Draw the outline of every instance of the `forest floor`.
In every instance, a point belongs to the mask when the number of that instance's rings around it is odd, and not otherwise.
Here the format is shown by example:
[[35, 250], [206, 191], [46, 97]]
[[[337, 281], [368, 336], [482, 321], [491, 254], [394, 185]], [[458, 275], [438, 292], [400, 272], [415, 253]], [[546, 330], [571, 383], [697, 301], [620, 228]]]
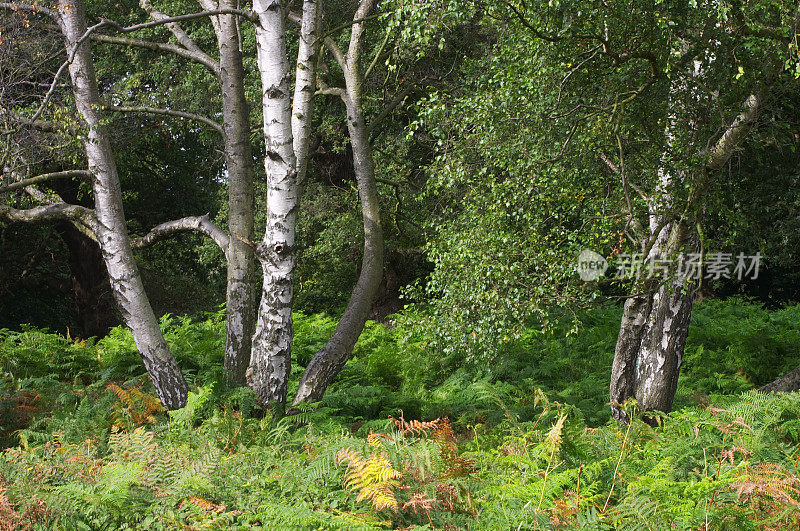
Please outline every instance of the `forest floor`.
[[[480, 362], [430, 352], [428, 338], [421, 337], [402, 319], [393, 328], [369, 324], [346, 368], [319, 407], [280, 420], [259, 409], [250, 390], [227, 386], [221, 366], [225, 322], [220, 312], [201, 319], [163, 318], [165, 334], [193, 388], [187, 408], [167, 414], [153, 395], [128, 332], [118, 328], [101, 341], [77, 341], [42, 330], [0, 331], [0, 484], [0, 529], [144, 529], [341, 528], [462, 529], [616, 528], [769, 529], [800, 528], [800, 393], [766, 396], [752, 390], [800, 363], [800, 305], [771, 311], [743, 300], [702, 302], [694, 311], [674, 412], [664, 416], [658, 429], [637, 421], [625, 427], [608, 420], [607, 386], [620, 312], [618, 308], [602, 308], [583, 313], [577, 333], [568, 333], [568, 322], [545, 333], [530, 327], [493, 359]], [[294, 381], [336, 324], [330, 317], [296, 314]]]

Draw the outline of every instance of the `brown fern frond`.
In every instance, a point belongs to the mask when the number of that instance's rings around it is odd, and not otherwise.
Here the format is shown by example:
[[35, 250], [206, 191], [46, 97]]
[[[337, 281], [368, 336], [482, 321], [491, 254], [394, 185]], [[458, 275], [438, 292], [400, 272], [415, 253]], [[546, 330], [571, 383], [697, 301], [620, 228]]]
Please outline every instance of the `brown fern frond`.
[[380, 439], [384, 439], [390, 442], [394, 442], [396, 440], [387, 434], [376, 432], [371, 431], [370, 429], [370, 433], [367, 438], [367, 441], [370, 446], [377, 446]]
[[420, 510], [428, 514], [430, 510], [439, 504], [437, 499], [428, 497], [425, 492], [418, 492], [413, 495], [409, 501], [404, 503], [401, 509], [405, 511], [410, 509], [414, 514], [418, 514]]
[[156, 396], [143, 392], [139, 386], [126, 389], [114, 383], [110, 383], [107, 387], [117, 397], [117, 401], [111, 414], [114, 426], [121, 428], [126, 428], [126, 418], [136, 427], [148, 424], [155, 424], [157, 421], [155, 414], [165, 411], [160, 401]]
[[225, 511], [226, 506], [216, 504], [208, 500], [201, 497], [196, 496], [188, 497], [181, 502], [180, 507], [182, 507], [188, 502], [202, 510], [206, 512], [212, 513], [220, 513]]
[[763, 497], [770, 498], [784, 505], [800, 506], [798, 499], [800, 495], [800, 479], [796, 476], [783, 469], [780, 465], [773, 463], [762, 463], [754, 467], [746, 468], [742, 477], [731, 486], [737, 489], [738, 499], [745, 498], [752, 501], [756, 497]]
[[441, 421], [442, 420], [438, 418], [432, 421], [419, 421], [417, 420], [405, 421], [402, 409], [398, 410], [400, 414], [399, 418], [395, 418], [391, 416], [389, 418], [398, 430], [403, 436], [409, 435], [416, 436], [427, 435], [428, 431], [433, 430], [438, 426]]
[[447, 470], [446, 475], [452, 477], [466, 476], [475, 470], [475, 464], [469, 459], [459, 455], [455, 434], [447, 418], [443, 419], [439, 419], [441, 422], [431, 435], [431, 440], [439, 446], [440, 455], [442, 459], [447, 465]]
[[20, 524], [20, 514], [14, 507], [6, 495], [7, 489], [2, 486], [0, 482], [0, 531], [11, 531], [20, 528], [30, 528], [30, 526], [18, 527]]

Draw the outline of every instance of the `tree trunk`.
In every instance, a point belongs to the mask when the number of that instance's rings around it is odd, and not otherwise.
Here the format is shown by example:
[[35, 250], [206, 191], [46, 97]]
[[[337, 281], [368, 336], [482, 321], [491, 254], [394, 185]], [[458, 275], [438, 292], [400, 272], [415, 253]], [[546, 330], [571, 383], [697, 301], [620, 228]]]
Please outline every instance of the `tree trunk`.
[[[239, 42], [238, 19], [231, 15], [221, 15], [216, 18], [215, 30], [217, 35], [220, 60], [220, 80], [222, 92], [223, 124], [226, 164], [228, 176], [228, 226], [231, 236], [227, 253], [227, 292], [226, 296], [227, 328], [224, 365], [236, 383], [246, 385], [246, 370], [249, 365], [256, 313], [256, 261], [252, 251], [243, 240], [254, 240], [254, 171], [249, 122], [250, 111], [244, 90], [244, 72]], [[220, 8], [234, 8], [233, 2], [219, 4]]]
[[289, 72], [286, 52], [284, 18], [279, 0], [255, 0], [254, 10], [261, 24], [256, 26], [257, 58], [261, 79], [263, 95], [262, 103], [266, 149], [265, 165], [267, 178], [267, 219], [265, 235], [255, 250], [263, 271], [263, 285], [252, 349], [248, 381], [263, 405], [285, 403], [289, 376], [293, 331], [292, 316], [295, 231], [299, 198], [299, 190], [293, 146], [290, 92], [288, 82]]
[[128, 236], [122, 204], [121, 189], [113, 156], [100, 112], [101, 103], [88, 40], [79, 45], [79, 40], [87, 32], [83, 0], [66, 0], [58, 4], [62, 32], [65, 37], [67, 54], [72, 59], [69, 68], [76, 105], [86, 128], [85, 152], [92, 177], [97, 223], [96, 231], [115, 298], [125, 322], [130, 329], [147, 371], [164, 406], [169, 409], [182, 408], [186, 403], [188, 387], [178, 366], [164, 339], [143, 287], [140, 275], [135, 263]]
[[[343, 368], [365, 324], [383, 276], [383, 259], [384, 245], [380, 213], [379, 199], [375, 177], [375, 166], [367, 126], [363, 115], [362, 100], [362, 77], [358, 63], [364, 22], [355, 22], [352, 28], [350, 45], [343, 69], [346, 87], [344, 97], [347, 113], [347, 125], [353, 152], [353, 160], [361, 205], [364, 230], [364, 248], [362, 269], [345, 310], [331, 338], [322, 349], [315, 354], [302, 377], [293, 404], [318, 401], [322, 398], [328, 386]], [[361, 3], [353, 20], [362, 20], [367, 16], [372, 4], [369, 0]]]
[[69, 222], [58, 222], [55, 228], [68, 250], [68, 257], [78, 329], [74, 336], [87, 338], [92, 336], [100, 338], [106, 336], [110, 328], [118, 324], [115, 312], [113, 299], [102, 255], [98, 245]]
[[621, 406], [630, 398], [635, 396], [636, 390], [637, 363], [642, 340], [642, 332], [650, 314], [651, 298], [648, 294], [629, 297], [625, 303], [612, 366], [610, 393], [612, 416], [617, 421], [627, 423], [631, 420]]
[[759, 391], [767, 393], [772, 392], [792, 392], [800, 390], [800, 365], [785, 375], [760, 388]]
[[641, 411], [671, 411], [675, 393], [691, 315], [693, 292], [682, 282], [678, 281], [661, 285], [652, 298], [650, 313], [643, 329], [636, 369], [636, 398]]
[[[67, 248], [76, 318], [79, 329], [74, 336], [103, 338], [112, 327], [120, 324], [101, 251], [97, 243], [84, 233], [73, 222], [57, 222], [54, 227]], [[80, 182], [75, 180], [59, 180], [46, 183], [66, 202], [91, 208], [91, 197], [80, 198]]]
[[[685, 279], [675, 277], [671, 280], [645, 279], [633, 288], [634, 295], [625, 304], [613, 362], [610, 390], [612, 417], [626, 424], [630, 419], [621, 406], [629, 397], [635, 397], [646, 422], [655, 423], [654, 419], [646, 415], [647, 411], [670, 411], [673, 403], [693, 306], [693, 293]], [[699, 242], [689, 234], [687, 214], [697, 209], [716, 172], [721, 170], [745, 138], [758, 114], [760, 99], [752, 94], [745, 103], [743, 111], [736, 117], [709, 151], [700, 153], [705, 166], [672, 173], [666, 163], [659, 171], [658, 199], [650, 198], [650, 230], [642, 239], [653, 239], [653, 246], [647, 250], [648, 241], [639, 242], [648, 257], [664, 256], [673, 258], [686, 249], [695, 250]], [[696, 89], [692, 77], [702, 76], [702, 70], [696, 63], [692, 71], [685, 79], [678, 75], [670, 87], [668, 125], [664, 134], [671, 151], [675, 149], [677, 127], [697, 128], [695, 119]], [[675, 211], [673, 188], [678, 184], [688, 183], [691, 179], [691, 193], [684, 211], [680, 216]], [[681, 219], [668, 222], [668, 216]]]

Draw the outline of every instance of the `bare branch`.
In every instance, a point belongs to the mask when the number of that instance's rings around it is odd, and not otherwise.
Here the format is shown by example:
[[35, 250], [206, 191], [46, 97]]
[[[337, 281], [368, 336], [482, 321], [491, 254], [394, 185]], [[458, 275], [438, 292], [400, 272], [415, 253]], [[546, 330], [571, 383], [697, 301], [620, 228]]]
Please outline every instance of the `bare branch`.
[[31, 223], [66, 220], [78, 223], [95, 233], [98, 224], [93, 210], [77, 205], [73, 205], [61, 202], [57, 203], [39, 206], [23, 210], [17, 209], [5, 204], [0, 204], [0, 219], [15, 222], [24, 222]]
[[207, 236], [215, 242], [223, 251], [227, 255], [230, 239], [227, 234], [209, 219], [209, 214], [199, 216], [192, 216], [170, 221], [160, 224], [153, 228], [143, 237], [131, 239], [131, 246], [135, 249], [141, 249], [163, 240], [170, 238], [179, 233], [192, 232], [198, 232]]
[[[325, 46], [332, 54], [338, 65], [344, 70], [346, 67], [347, 62], [344, 54], [334, 39], [328, 33], [323, 39]], [[302, 24], [302, 18], [299, 14], [290, 11], [287, 18], [299, 26]], [[347, 26], [351, 25], [353, 23], [348, 23]]]
[[220, 135], [224, 135], [222, 126], [209, 118], [199, 115], [182, 111], [178, 111], [167, 109], [142, 106], [105, 106], [106, 109], [117, 112], [130, 113], [144, 113], [178, 117], [200, 122], [216, 130]]
[[359, 58], [363, 42], [362, 38], [367, 16], [374, 6], [375, 0], [361, 0], [353, 19], [350, 42], [347, 54], [347, 59], [348, 65], [351, 71], [356, 71]]
[[[169, 22], [167, 27], [173, 34], [181, 45], [187, 49], [199, 55], [203, 55], [209, 61], [213, 61], [210, 56], [204, 53], [199, 47], [184, 31], [177, 22]], [[149, 0], [140, 0], [140, 6], [149, 14], [152, 19], [159, 21], [164, 20], [171, 17], [156, 9]]]
[[173, 44], [161, 43], [130, 38], [125, 37], [111, 36], [103, 34], [93, 33], [90, 38], [96, 41], [114, 44], [137, 47], [148, 49], [155, 51], [165, 51], [170, 52], [202, 65], [218, 76], [220, 73], [220, 66], [218, 62], [209, 56], [203, 53], [198, 53]]
[[338, 45], [335, 40], [328, 36], [323, 39], [325, 46], [332, 54], [338, 65], [344, 70], [345, 70], [347, 66], [347, 60], [345, 56]]
[[221, 8], [222, 9], [206, 10], [199, 12], [174, 16], [148, 22], [125, 27], [111, 20], [103, 19], [104, 22], [113, 27], [118, 31], [122, 33], [127, 33], [171, 23], [208, 17], [216, 15], [236, 15], [246, 19], [255, 24], [259, 23], [256, 15], [252, 12], [239, 9]]
[[57, 13], [47, 8], [37, 5], [10, 3], [0, 3], [0, 9], [6, 9], [17, 12], [20, 11], [30, 12], [36, 14], [43, 14], [57, 21], [59, 20]]
[[[8, 119], [15, 124], [33, 128], [40, 131], [54, 133], [67, 127], [64, 125], [42, 120], [31, 121], [30, 119], [8, 110], [0, 110], [0, 114]], [[11, 130], [7, 131], [2, 131], [3, 134], [9, 134], [14, 132], [16, 130]]]
[[381, 111], [376, 117], [372, 119], [368, 125], [368, 133], [372, 133], [379, 123], [393, 112], [405, 99], [409, 95], [416, 85], [416, 83], [412, 82], [407, 84], [404, 88], [395, 95], [392, 99]]
[[4, 193], [12, 191], [55, 179], [76, 177], [87, 178], [91, 177], [91, 173], [87, 170], [68, 170], [58, 172], [48, 173], [25, 179], [4, 186], [0, 186], [0, 193]]
[[346, 93], [344, 88], [338, 87], [330, 87], [325, 84], [321, 79], [318, 79], [318, 85], [319, 87], [315, 93], [317, 95], [328, 95], [340, 97], [343, 101], [346, 97]]
[[62, 75], [66, 70], [72, 59], [72, 57], [61, 65], [55, 75], [49, 89], [34, 115], [29, 119], [28, 124], [34, 124], [40, 116], [44, 110], [55, 91], [59, 80]]
[[368, 78], [371, 72], [377, 64], [378, 61], [386, 47], [393, 32], [387, 31], [385, 36], [368, 67], [366, 69], [363, 76], [365, 79]]

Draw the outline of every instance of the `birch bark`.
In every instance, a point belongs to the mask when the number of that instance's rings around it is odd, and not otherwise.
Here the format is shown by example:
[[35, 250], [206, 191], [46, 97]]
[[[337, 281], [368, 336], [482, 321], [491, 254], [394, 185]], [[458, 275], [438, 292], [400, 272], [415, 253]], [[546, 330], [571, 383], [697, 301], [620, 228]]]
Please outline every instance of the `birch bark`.
[[266, 151], [265, 166], [267, 177], [267, 221], [264, 237], [255, 250], [262, 267], [263, 278], [262, 291], [248, 372], [248, 383], [255, 391], [261, 403], [282, 406], [286, 401], [293, 334], [292, 312], [295, 259], [295, 232], [302, 180], [307, 166], [309, 133], [312, 114], [319, 21], [317, 1], [304, 1], [299, 54], [296, 69], [296, 82], [293, 105], [289, 84], [289, 64], [287, 60], [285, 36], [285, 19], [279, 0], [255, 0], [254, 11], [260, 22], [256, 25], [257, 57], [263, 92], [262, 105]]
[[187, 399], [188, 387], [178, 366], [164, 339], [146, 294], [132, 253], [123, 211], [121, 191], [116, 166], [100, 112], [101, 103], [89, 43], [79, 41], [87, 30], [83, 0], [66, 0], [58, 4], [59, 22], [65, 38], [67, 55], [73, 58], [69, 68], [76, 105], [87, 129], [84, 145], [92, 178], [97, 222], [95, 230], [109, 275], [113, 293], [126, 324], [130, 329], [145, 366], [160, 399], [167, 409], [183, 408]]
[[342, 96], [346, 106], [348, 130], [353, 151], [353, 160], [361, 205], [364, 231], [364, 246], [361, 272], [349, 299], [348, 304], [332, 336], [323, 348], [314, 355], [302, 378], [293, 403], [320, 401], [328, 386], [343, 368], [365, 324], [383, 275], [383, 258], [384, 246], [378, 192], [375, 177], [375, 166], [369, 134], [362, 107], [363, 87], [362, 73], [359, 64], [365, 24], [364, 20], [375, 3], [371, 0], [363, 0], [359, 6], [354, 17], [349, 48], [346, 56], [333, 52], [339, 59], [345, 78], [345, 90]]
[[[227, 328], [224, 365], [237, 383], [246, 384], [246, 372], [249, 365], [256, 314], [256, 260], [251, 250], [243, 240], [254, 240], [254, 164], [250, 139], [250, 109], [244, 92], [244, 70], [239, 41], [238, 17], [231, 15], [214, 16], [214, 27], [218, 42], [222, 99], [226, 167], [228, 175], [228, 228], [231, 235], [227, 252], [227, 278], [226, 309]], [[221, 0], [218, 6], [206, 0], [202, 0], [201, 4], [205, 9], [236, 8], [232, 0]]]
[[[630, 298], [625, 303], [612, 369], [610, 392], [612, 415], [618, 421], [627, 423], [631, 420], [621, 406], [628, 398], [635, 397], [646, 422], [655, 423], [653, 418], [647, 416], [646, 411], [670, 411], [674, 400], [693, 304], [693, 293], [686, 279], [673, 276], [667, 279], [649, 278], [637, 283]], [[743, 110], [728, 127], [710, 151], [695, 149], [705, 165], [684, 171], [669, 170], [664, 164], [659, 170], [658, 200], [653, 200], [650, 215], [650, 229], [641, 245], [648, 258], [661, 256], [674, 258], [679, 252], [696, 250], [698, 242], [691, 234], [685, 213], [676, 212], [676, 199], [673, 195], [676, 186], [691, 182], [693, 189], [684, 212], [694, 211], [702, 201], [709, 184], [743, 142], [757, 117], [759, 109], [759, 98], [753, 94], [745, 103]], [[678, 134], [679, 128], [687, 128], [687, 121], [678, 117], [692, 114], [679, 106], [690, 107], [697, 104], [696, 87], [691, 78], [703, 75], [701, 66], [696, 62], [692, 73], [678, 77], [671, 83], [668, 107], [669, 117], [665, 134], [668, 151], [674, 151], [679, 138], [688, 137]], [[689, 119], [688, 128], [694, 130], [698, 125]], [[654, 245], [647, 249], [651, 239]]]

